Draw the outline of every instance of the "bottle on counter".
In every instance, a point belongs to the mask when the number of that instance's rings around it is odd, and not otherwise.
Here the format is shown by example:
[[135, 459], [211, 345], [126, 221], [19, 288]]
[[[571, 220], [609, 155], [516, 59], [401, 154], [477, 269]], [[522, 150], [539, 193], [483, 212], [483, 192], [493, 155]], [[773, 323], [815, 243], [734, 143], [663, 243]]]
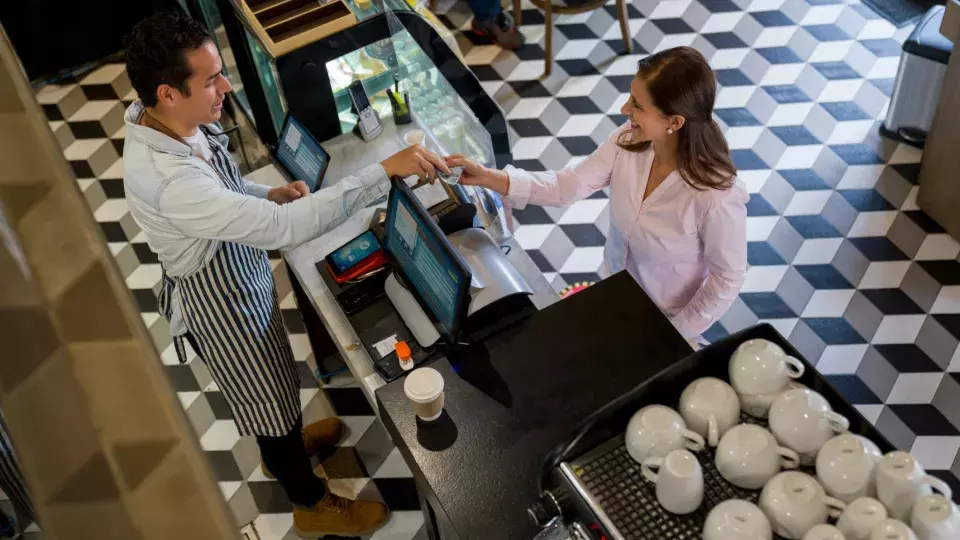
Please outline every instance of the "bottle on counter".
[[414, 368], [414, 363], [409, 346], [405, 341], [399, 341], [394, 345], [398, 358], [401, 369], [408, 372]]

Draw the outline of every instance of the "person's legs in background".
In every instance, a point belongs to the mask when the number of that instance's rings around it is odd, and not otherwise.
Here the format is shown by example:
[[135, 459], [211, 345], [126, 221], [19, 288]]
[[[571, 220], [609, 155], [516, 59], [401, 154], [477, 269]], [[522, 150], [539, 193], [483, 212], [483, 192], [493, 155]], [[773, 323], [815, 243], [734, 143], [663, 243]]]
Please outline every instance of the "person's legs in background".
[[512, 17], [502, 9], [501, 0], [467, 0], [474, 14], [473, 31], [488, 38], [504, 48], [511, 49], [517, 49], [525, 43], [525, 38], [516, 28]]

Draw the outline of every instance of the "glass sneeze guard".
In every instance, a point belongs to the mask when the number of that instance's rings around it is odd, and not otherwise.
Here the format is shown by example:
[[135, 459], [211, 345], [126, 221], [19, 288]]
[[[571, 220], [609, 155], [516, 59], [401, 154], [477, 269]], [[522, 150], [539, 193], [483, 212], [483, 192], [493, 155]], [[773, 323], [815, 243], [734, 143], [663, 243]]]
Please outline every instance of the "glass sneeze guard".
[[347, 88], [355, 81], [361, 81], [373, 105], [382, 117], [392, 114], [386, 90], [398, 89], [409, 97], [413, 118], [428, 137], [427, 146], [445, 155], [460, 153], [488, 166], [495, 166], [493, 145], [489, 134], [466, 104], [393, 13], [387, 9], [386, 14], [390, 31], [389, 37], [361, 48], [328, 62], [326, 66], [341, 122], [341, 129], [345, 134], [356, 124], [356, 115], [352, 110]]

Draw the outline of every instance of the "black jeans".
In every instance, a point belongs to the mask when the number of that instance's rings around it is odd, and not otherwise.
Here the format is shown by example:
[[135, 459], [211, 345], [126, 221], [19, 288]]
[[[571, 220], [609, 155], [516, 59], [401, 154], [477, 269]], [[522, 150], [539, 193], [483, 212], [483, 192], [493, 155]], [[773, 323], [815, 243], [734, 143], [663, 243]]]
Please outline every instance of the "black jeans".
[[309, 457], [305, 451], [301, 431], [303, 426], [302, 418], [298, 418], [291, 431], [282, 437], [274, 437], [257, 435], [256, 439], [260, 449], [263, 462], [268, 470], [273, 474], [284, 489], [293, 504], [304, 507], [312, 507], [325, 496], [326, 490], [325, 483], [314, 474]]
[[[280, 437], [256, 435], [256, 440], [260, 450], [263, 463], [284, 489], [293, 504], [304, 507], [312, 507], [326, 495], [326, 487], [323, 481], [314, 474], [309, 457], [306, 452], [301, 432], [303, 427], [302, 417], [298, 417], [294, 425], [288, 433]], [[202, 360], [199, 347], [193, 335], [187, 332], [186, 337], [191, 346]]]

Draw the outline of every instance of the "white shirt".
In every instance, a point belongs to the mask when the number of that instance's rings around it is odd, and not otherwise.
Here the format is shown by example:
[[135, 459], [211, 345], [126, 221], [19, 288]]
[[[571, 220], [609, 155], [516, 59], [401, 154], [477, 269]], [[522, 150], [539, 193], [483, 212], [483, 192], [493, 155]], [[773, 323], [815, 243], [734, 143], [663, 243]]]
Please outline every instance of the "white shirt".
[[202, 130], [198, 128], [193, 136], [185, 138], [184, 140], [190, 147], [194, 155], [206, 161], [210, 161], [212, 158], [212, 151], [210, 147], [209, 142]]
[[604, 276], [627, 269], [685, 338], [697, 338], [725, 313], [740, 291], [747, 270], [746, 211], [747, 193], [739, 183], [727, 190], [697, 190], [689, 186], [675, 170], [647, 198], [643, 199], [654, 155], [653, 149], [638, 153], [622, 149], [615, 143], [626, 125], [614, 132], [594, 153], [578, 164], [558, 171], [532, 173], [509, 167], [510, 189], [505, 201], [510, 206], [521, 209], [528, 204], [566, 206], [608, 186], [610, 190], [610, 230], [604, 247]]
[[[375, 164], [339, 181], [336, 185], [283, 205], [267, 200], [268, 187], [244, 180], [244, 194], [231, 191], [210, 164], [196, 156], [191, 148], [156, 130], [137, 124], [144, 107], [139, 100], [131, 104], [125, 113], [125, 140], [123, 158], [125, 192], [131, 215], [142, 230], [152, 251], [156, 253], [166, 273], [171, 276], [184, 276], [199, 271], [214, 257], [222, 242], [234, 242], [266, 250], [288, 250], [332, 230], [354, 213], [388, 194], [391, 185], [381, 165]], [[175, 293], [173, 319], [170, 327], [174, 336], [186, 331], [179, 316], [179, 296]], [[226, 137], [222, 136], [215, 143], [226, 149]]]

